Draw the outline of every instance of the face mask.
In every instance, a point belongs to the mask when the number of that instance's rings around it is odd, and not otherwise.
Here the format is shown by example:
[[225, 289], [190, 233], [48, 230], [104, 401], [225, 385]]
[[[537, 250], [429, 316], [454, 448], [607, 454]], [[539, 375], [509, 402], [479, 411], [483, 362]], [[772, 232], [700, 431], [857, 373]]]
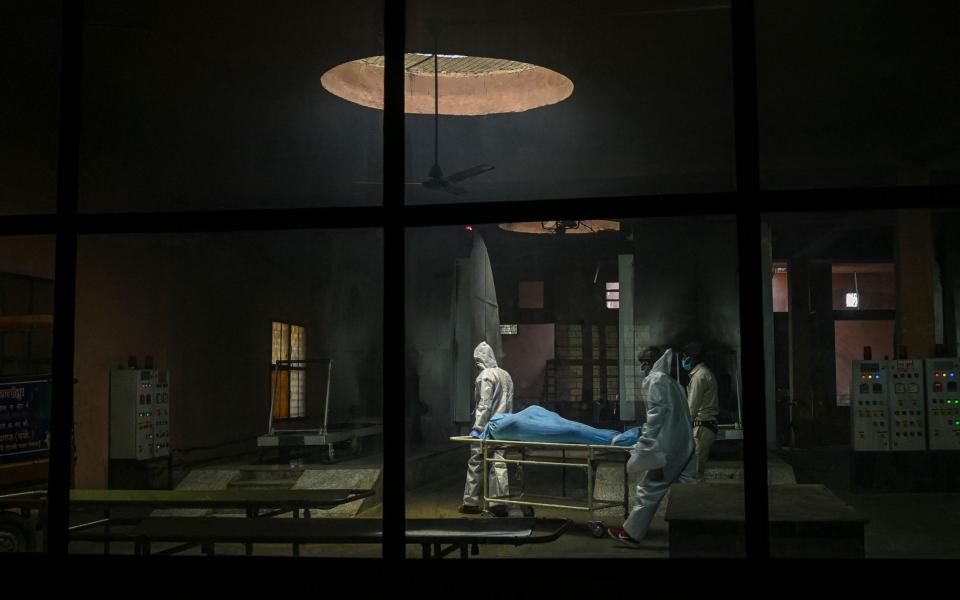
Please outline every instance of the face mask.
[[646, 364], [641, 364], [639, 367], [639, 373], [641, 378], [645, 378], [648, 374], [648, 369]]
[[691, 371], [693, 367], [689, 358], [685, 358], [682, 362], [681, 364], [682, 368], [686, 371]]

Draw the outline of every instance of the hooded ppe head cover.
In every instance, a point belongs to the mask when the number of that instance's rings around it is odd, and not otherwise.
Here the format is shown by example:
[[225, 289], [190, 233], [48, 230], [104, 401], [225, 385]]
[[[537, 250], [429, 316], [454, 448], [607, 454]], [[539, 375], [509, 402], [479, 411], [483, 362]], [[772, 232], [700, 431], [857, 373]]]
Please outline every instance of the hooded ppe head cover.
[[480, 342], [476, 347], [473, 353], [473, 357], [475, 362], [478, 366], [482, 365], [482, 369], [497, 368], [498, 366], [493, 350], [486, 342]]
[[[653, 365], [650, 370], [649, 375], [653, 375], [657, 373], [661, 373], [669, 378], [672, 364], [673, 366], [674, 354], [672, 349], [667, 349]], [[653, 381], [650, 382], [652, 385]]]

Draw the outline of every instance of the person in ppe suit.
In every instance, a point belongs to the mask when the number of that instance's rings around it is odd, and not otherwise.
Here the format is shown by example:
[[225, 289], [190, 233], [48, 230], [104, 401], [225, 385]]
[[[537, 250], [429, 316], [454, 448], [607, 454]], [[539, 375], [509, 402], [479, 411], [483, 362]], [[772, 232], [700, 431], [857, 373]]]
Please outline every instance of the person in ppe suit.
[[[691, 421], [683, 388], [672, 374], [675, 359], [673, 351], [668, 349], [654, 364], [649, 373], [641, 382], [641, 395], [646, 405], [646, 421], [642, 428], [641, 435], [633, 452], [628, 467], [629, 471], [646, 470], [637, 485], [637, 502], [621, 528], [608, 528], [608, 535], [624, 544], [633, 547], [640, 547], [640, 541], [644, 539], [660, 503], [674, 482], [692, 483], [696, 481], [695, 475], [696, 469]], [[652, 463], [648, 458], [653, 455], [657, 457]], [[646, 464], [638, 469], [635, 464]]]
[[[474, 421], [470, 436], [478, 438], [489, 420], [497, 414], [512, 413], [513, 397], [513, 381], [508, 372], [498, 366], [493, 350], [486, 342], [481, 342], [475, 349], [473, 355], [477, 368], [481, 370], [475, 381], [475, 401], [476, 405]], [[483, 457], [479, 445], [472, 445], [467, 467], [467, 474], [463, 502], [458, 512], [468, 514], [477, 514], [481, 512], [482, 477]], [[491, 497], [508, 495], [508, 471], [506, 463], [493, 461], [488, 478], [488, 492]], [[497, 516], [507, 516], [506, 506], [501, 505], [491, 506], [490, 512]], [[503, 450], [496, 450], [494, 454], [495, 458], [504, 459]]]
[[689, 411], [692, 419], [694, 440], [696, 449], [697, 471], [698, 477], [702, 477], [710, 454], [711, 447], [718, 432], [718, 398], [716, 377], [702, 361], [702, 345], [696, 342], [692, 342], [683, 347], [681, 359], [681, 367], [690, 373], [690, 379], [686, 389]]

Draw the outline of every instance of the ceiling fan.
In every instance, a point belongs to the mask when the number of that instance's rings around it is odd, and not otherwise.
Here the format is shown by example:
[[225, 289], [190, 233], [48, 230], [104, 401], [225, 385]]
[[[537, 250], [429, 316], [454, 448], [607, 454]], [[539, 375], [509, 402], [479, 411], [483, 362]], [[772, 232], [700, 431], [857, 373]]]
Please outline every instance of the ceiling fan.
[[455, 185], [459, 182], [491, 170], [496, 167], [488, 164], [482, 164], [445, 176], [439, 164], [439, 110], [438, 59], [439, 55], [436, 50], [433, 55], [434, 65], [435, 102], [434, 125], [434, 163], [428, 174], [428, 179], [420, 182], [426, 189], [442, 191], [458, 195], [468, 191]]
[[[408, 185], [418, 185], [434, 191], [442, 191], [457, 195], [467, 193], [467, 189], [455, 185], [464, 180], [494, 169], [494, 165], [482, 164], [445, 176], [439, 162], [439, 53], [436, 51], [422, 60], [406, 67], [407, 71], [431, 59], [434, 61], [434, 95], [435, 99], [434, 122], [434, 163], [430, 169], [425, 180], [413, 182], [404, 182]], [[381, 182], [357, 182], [363, 184], [381, 185]]]

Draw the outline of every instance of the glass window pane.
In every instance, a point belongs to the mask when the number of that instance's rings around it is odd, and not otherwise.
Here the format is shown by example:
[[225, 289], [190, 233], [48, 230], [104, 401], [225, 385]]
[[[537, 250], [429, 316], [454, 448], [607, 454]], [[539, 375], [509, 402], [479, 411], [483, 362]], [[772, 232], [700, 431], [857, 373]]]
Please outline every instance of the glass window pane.
[[115, 0], [92, 0], [85, 5], [83, 122], [80, 209], [91, 212], [274, 208], [373, 205], [382, 203], [382, 111], [347, 102], [329, 91], [326, 73], [348, 60], [382, 54], [383, 3], [365, 0], [343, 4], [296, 2], [268, 12], [261, 6], [217, 2], [200, 6], [186, 0], [157, 3], [131, 3]]
[[272, 356], [271, 363], [274, 364], [279, 360], [281, 360], [282, 350], [282, 323], [278, 322], [272, 322]]
[[937, 0], [921, 3], [854, 0], [840, 3], [823, 0], [796, 2], [788, 0], [757, 0], [756, 5], [757, 54], [761, 185], [766, 188], [781, 189], [943, 184], [960, 182], [960, 105], [956, 101], [960, 90], [954, 57], [960, 54], [960, 39], [956, 34], [960, 5], [950, 0]]
[[[406, 472], [406, 518], [456, 518], [487, 512], [521, 516], [532, 507], [537, 517], [573, 520], [570, 532], [553, 543], [522, 548], [487, 546], [484, 555], [498, 557], [623, 557], [622, 549], [610, 541], [605, 528], [624, 526], [624, 501], [633, 512], [626, 527], [644, 541], [643, 557], [697, 556], [731, 557], [744, 556], [744, 534], [730, 531], [732, 513], [710, 514], [710, 536], [703, 535], [704, 505], [717, 507], [719, 495], [732, 491], [731, 507], [742, 501], [744, 472], [741, 450], [739, 292], [736, 221], [730, 216], [615, 220], [616, 229], [582, 233], [551, 233], [510, 223], [474, 226], [472, 233], [460, 227], [411, 228], [406, 231], [406, 343], [407, 351], [406, 452], [423, 466]], [[586, 443], [576, 432], [589, 432], [604, 445], [613, 442], [613, 432], [633, 434], [659, 414], [651, 401], [653, 384], [662, 387], [673, 419], [658, 443], [672, 447], [664, 472], [666, 483], [652, 483], [653, 473], [638, 495], [639, 472], [624, 478], [623, 462], [635, 439], [605, 457], [611, 462], [587, 463], [586, 448], [523, 447], [521, 440]], [[506, 460], [524, 461], [490, 469], [486, 495], [479, 455], [467, 458], [480, 447], [467, 435], [476, 428], [496, 437], [496, 445], [508, 444]], [[531, 279], [544, 283], [543, 309], [530, 311], [519, 302], [519, 288]], [[693, 374], [679, 369], [679, 351], [693, 341], [702, 343], [701, 364]], [[495, 412], [513, 413], [513, 419], [489, 421], [477, 396], [489, 388]], [[688, 389], [698, 421], [696, 435], [689, 419]], [[519, 324], [516, 335], [502, 335], [503, 322]], [[667, 377], [642, 377], [656, 365]], [[420, 546], [407, 545], [408, 556], [421, 556]], [[542, 424], [561, 432], [569, 438], [553, 437]], [[617, 291], [607, 291], [610, 281], [618, 281]], [[646, 513], [639, 508], [644, 501], [654, 508]], [[619, 294], [619, 300], [606, 301], [607, 293]], [[558, 467], [563, 459], [580, 466]], [[691, 452], [698, 443], [704, 459]], [[475, 354], [485, 358], [479, 372]], [[491, 453], [488, 467], [500, 462]], [[669, 487], [669, 503], [660, 503]], [[683, 483], [670, 483], [683, 472]], [[667, 244], [675, 251], [658, 253]], [[588, 506], [589, 496], [601, 499]]]
[[[382, 313], [383, 249], [380, 229], [352, 229], [172, 234], [82, 235], [78, 242], [76, 383], [77, 478], [72, 495], [71, 525], [102, 519], [102, 511], [91, 504], [99, 498], [117, 502], [117, 513], [138, 522], [113, 524], [111, 531], [120, 534], [135, 532], [149, 537], [153, 517], [192, 516], [196, 527], [215, 527], [232, 520], [242, 536], [245, 519], [219, 519], [243, 512], [243, 502], [254, 494], [269, 494], [263, 512], [273, 503], [298, 502], [319, 490], [378, 489], [382, 464]], [[350, 501], [344, 492], [340, 506], [311, 509], [314, 516], [340, 516], [360, 527], [381, 516], [381, 494]], [[354, 544], [303, 544], [300, 555], [381, 557], [380, 543]], [[156, 504], [169, 489], [220, 495], [231, 505], [215, 507], [191, 495], [191, 505], [160, 510]], [[318, 357], [292, 368], [275, 369], [270, 366], [275, 330], [305, 358]], [[254, 544], [255, 555], [291, 556], [291, 545]], [[74, 540], [71, 553], [103, 553], [103, 544]], [[245, 554], [243, 543], [217, 543], [216, 554]], [[111, 553], [132, 554], [132, 544], [113, 543]], [[181, 530], [165, 528], [189, 543], [193, 525]], [[157, 496], [139, 499], [126, 490], [146, 490]], [[311, 341], [310, 355], [306, 353], [305, 335], [323, 331]], [[156, 542], [153, 553], [178, 545]], [[275, 521], [290, 524], [289, 511]], [[200, 555], [199, 547], [184, 552]]]
[[56, 212], [60, 76], [61, 28], [62, 3], [52, 0], [38, 0], [26, 2], [4, 2], [0, 8], [0, 88], [0, 170], [0, 214], [33, 214]]
[[599, 2], [588, 5], [574, 0], [518, 4], [504, 0], [480, 3], [447, 3], [420, 0], [407, 3], [406, 121], [407, 203], [422, 204], [716, 191], [730, 191], [735, 187], [733, 141], [730, 17], [728, 4]]
[[295, 325], [291, 325], [291, 360], [301, 360], [305, 358], [304, 351], [305, 344], [304, 327]]
[[[767, 313], [774, 325], [765, 350], [776, 383], [767, 388], [767, 410], [775, 427], [772, 438], [770, 502], [771, 555], [780, 558], [957, 558], [956, 524], [943, 518], [955, 505], [960, 483], [953, 475], [960, 459], [960, 421], [958, 367], [958, 301], [960, 289], [960, 247], [952, 232], [960, 220], [960, 211], [916, 208], [860, 214], [838, 212], [766, 215], [762, 218], [771, 235], [765, 252], [788, 264], [789, 313]], [[858, 308], [846, 308], [846, 294], [857, 294]]]
[[46, 524], [41, 521], [43, 514], [38, 505], [48, 487], [49, 473], [50, 425], [52, 402], [52, 341], [55, 251], [54, 236], [0, 237], [0, 496], [7, 496], [0, 507], [4, 518], [0, 532], [0, 552], [42, 552], [45, 547]]

